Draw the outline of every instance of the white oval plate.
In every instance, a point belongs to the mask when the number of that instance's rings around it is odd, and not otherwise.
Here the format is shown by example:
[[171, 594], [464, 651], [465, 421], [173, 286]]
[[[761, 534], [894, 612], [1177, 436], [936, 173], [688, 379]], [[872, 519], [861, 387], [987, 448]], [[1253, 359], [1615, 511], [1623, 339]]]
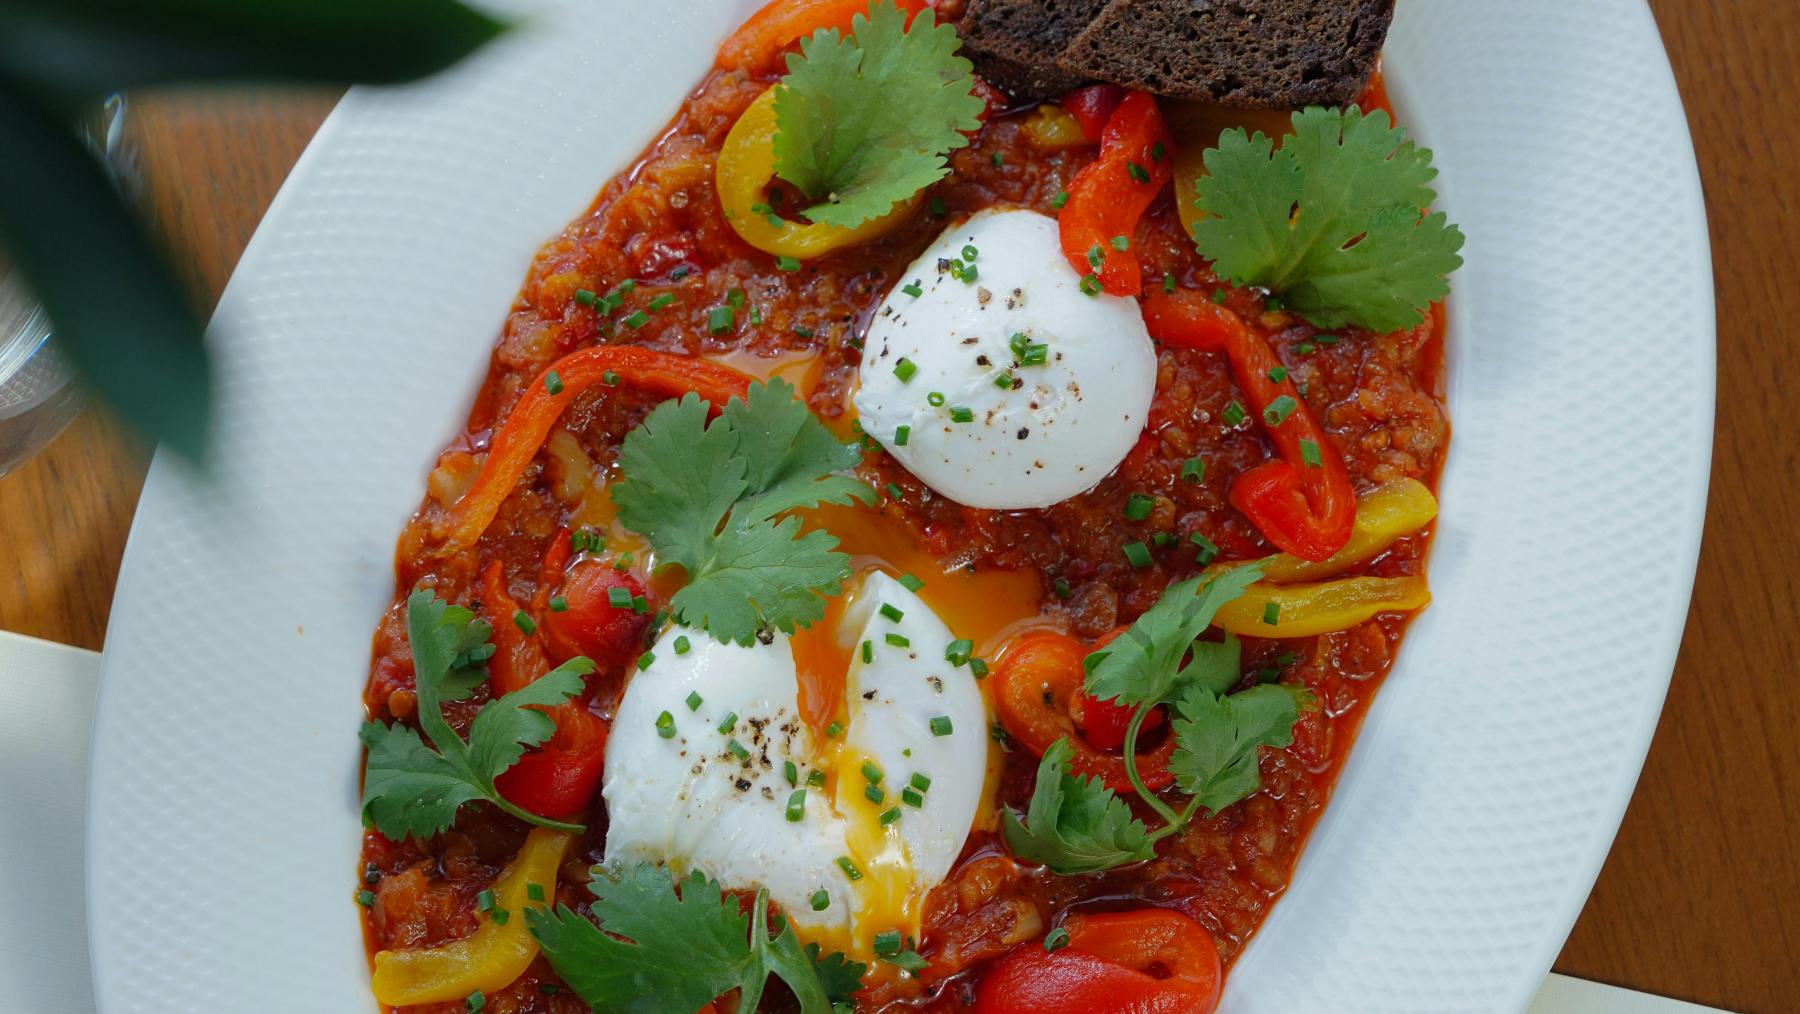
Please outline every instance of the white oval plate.
[[[1639, 0], [1403, 1], [1388, 47], [1389, 76], [1404, 118], [1438, 155], [1444, 206], [1470, 237], [1451, 304], [1450, 404], [1454, 427], [1431, 577], [1437, 601], [1414, 626], [1288, 893], [1230, 977], [1227, 1011], [1519, 1011], [1552, 961], [1606, 853], [1650, 740], [1682, 629], [1698, 545], [1709, 461], [1714, 361], [1712, 287], [1702, 199], [1683, 113], [1651, 16]], [[517, 0], [527, 27], [455, 72], [415, 89], [352, 92], [308, 149], [247, 251], [214, 319], [223, 383], [219, 480], [199, 484], [165, 455], [153, 467], [129, 543], [107, 647], [93, 758], [88, 835], [88, 901], [96, 994], [103, 1014], [242, 1011], [306, 1014], [373, 1010], [352, 892], [357, 846], [358, 725], [372, 629], [392, 590], [392, 548], [437, 451], [457, 429], [531, 256], [661, 129], [750, 3], [639, 4]]]

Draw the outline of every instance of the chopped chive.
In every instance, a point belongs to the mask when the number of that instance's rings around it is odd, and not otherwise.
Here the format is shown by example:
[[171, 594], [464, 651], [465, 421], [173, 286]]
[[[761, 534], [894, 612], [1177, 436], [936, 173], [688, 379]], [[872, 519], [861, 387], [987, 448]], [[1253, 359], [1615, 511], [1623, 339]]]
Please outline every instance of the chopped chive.
[[1280, 611], [1280, 606], [1278, 602], [1271, 601], [1265, 604], [1262, 618], [1262, 622], [1266, 625], [1274, 626], [1278, 624]]
[[791, 759], [784, 761], [784, 774], [787, 781], [790, 786], [797, 786], [799, 782], [799, 774], [797, 765]]
[[591, 307], [595, 305], [599, 298], [595, 292], [585, 289], [578, 289], [574, 297], [579, 304]]
[[1316, 468], [1322, 467], [1322, 457], [1319, 446], [1315, 441], [1303, 438], [1299, 442], [1300, 455], [1304, 464], [1309, 467]]
[[921, 285], [916, 280], [902, 287], [901, 291], [915, 298], [922, 296], [923, 290]]
[[486, 1006], [486, 999], [483, 991], [477, 990], [468, 995], [465, 1001], [466, 1010], [474, 1014], [484, 1011]]
[[643, 671], [649, 668], [654, 664], [655, 656], [653, 652], [649, 651], [645, 651], [637, 659], [636, 666], [639, 671]]
[[1146, 184], [1150, 182], [1150, 176], [1146, 169], [1135, 161], [1128, 161], [1127, 168], [1130, 176], [1132, 180], [1140, 184]]
[[1297, 356], [1308, 356], [1316, 352], [1317, 346], [1310, 342], [1300, 342], [1294, 346], [1294, 351]]
[[842, 735], [845, 726], [840, 722], [834, 721], [827, 726], [826, 731], [827, 738], [836, 738]]
[[1133, 567], [1141, 569], [1149, 567], [1153, 561], [1148, 547], [1142, 542], [1132, 542], [1123, 546], [1122, 550], [1124, 555]]
[[634, 330], [642, 327], [649, 322], [649, 315], [644, 311], [640, 310], [634, 312], [621, 321], [626, 327]]
[[893, 439], [894, 446], [907, 446], [910, 436], [910, 426], [904, 424], [897, 427]]
[[1287, 651], [1278, 655], [1275, 660], [1276, 665], [1283, 667], [1291, 666], [1300, 660], [1300, 654], [1291, 651]]
[[1337, 344], [1341, 340], [1341, 336], [1326, 334], [1319, 334], [1314, 336], [1314, 341], [1321, 345], [1330, 346]]
[[359, 905], [366, 908], [371, 907], [376, 899], [374, 892], [364, 889], [356, 893], [356, 900]]
[[1175, 537], [1172, 533], [1164, 531], [1153, 532], [1151, 537], [1151, 541], [1154, 546], [1158, 548], [1165, 548], [1173, 543]]
[[967, 663], [973, 652], [973, 641], [968, 639], [958, 639], [949, 643], [945, 652], [945, 660], [958, 667]]
[[682, 264], [673, 269], [670, 276], [672, 280], [678, 281], [684, 279], [692, 272], [692, 268], [688, 265]]
[[927, 398], [928, 404], [933, 407], [941, 407], [945, 404], [946, 398], [942, 392], [933, 391], [928, 393]]
[[893, 807], [880, 814], [879, 819], [879, 823], [883, 826], [889, 825], [900, 819], [901, 815], [901, 811], [899, 807]]
[[1046, 952], [1053, 953], [1068, 946], [1070, 939], [1069, 931], [1062, 927], [1058, 927], [1044, 937], [1043, 948]]
[[1196, 558], [1197, 565], [1204, 566], [1211, 564], [1220, 554], [1220, 548], [1202, 533], [1196, 532], [1188, 537], [1192, 543], [1198, 547], [1199, 551]]
[[908, 358], [902, 357], [897, 360], [892, 372], [902, 383], [908, 383], [917, 372], [917, 366]]
[[979, 252], [977, 248], [972, 245], [965, 245], [961, 251], [961, 255], [964, 260], [969, 262], [973, 262], [977, 260]]
[[1082, 293], [1091, 297], [1096, 297], [1104, 290], [1100, 281], [1093, 273], [1083, 277], [1079, 284], [1079, 288]]
[[904, 612], [888, 603], [883, 603], [878, 610], [882, 616], [892, 622], [898, 622], [903, 618]]
[[953, 422], [960, 423], [973, 422], [974, 414], [971, 408], [964, 406], [951, 407], [950, 413], [950, 417]]
[[1004, 390], [1011, 390], [1014, 384], [1014, 379], [1013, 375], [1007, 372], [1002, 372], [996, 376], [992, 382], [994, 387]]
[[1224, 409], [1221, 416], [1222, 420], [1227, 426], [1236, 428], [1247, 418], [1247, 410], [1240, 402], [1233, 400]]
[[1021, 359], [1022, 366], [1044, 365], [1048, 361], [1049, 345], [1041, 343], [1033, 343], [1027, 346]]
[[672, 739], [676, 733], [674, 717], [671, 712], [664, 710], [658, 716], [655, 721], [655, 727], [659, 736], [665, 739]]
[[901, 576], [897, 581], [909, 591], [916, 593], [922, 589], [925, 585], [925, 581], [910, 573]]
[[903, 804], [911, 806], [915, 808], [922, 808], [924, 800], [923, 796], [912, 788], [908, 787], [901, 790], [901, 799]]
[[648, 605], [646, 596], [642, 595], [636, 595], [631, 597], [630, 607], [636, 613], [641, 615], [648, 612]]
[[821, 770], [814, 770], [808, 772], [806, 779], [806, 784], [811, 787], [824, 787], [826, 780], [826, 774]]
[[684, 655], [691, 649], [691, 644], [688, 638], [684, 635], [680, 635], [673, 641], [673, 648], [676, 655]]
[[566, 597], [561, 595], [557, 595], [550, 598], [548, 605], [551, 611], [556, 612], [565, 612], [568, 608], [568, 603]]
[[979, 277], [979, 268], [974, 264], [967, 264], [957, 276], [966, 284], [973, 284]]
[[795, 272], [799, 271], [801, 267], [801, 263], [798, 259], [788, 256], [778, 256], [776, 262], [776, 266], [778, 270], [785, 272]]
[[797, 788], [790, 795], [785, 806], [785, 816], [787, 821], [797, 823], [803, 821], [805, 814], [805, 805], [807, 790], [803, 788]]
[[930, 199], [929, 208], [930, 212], [933, 216], [941, 218], [947, 215], [947, 204], [940, 198], [935, 196]]
[[727, 750], [741, 761], [748, 761], [750, 756], [750, 751], [741, 742], [734, 738], [730, 738], [726, 746]]
[[1067, 600], [1072, 594], [1072, 589], [1068, 581], [1063, 578], [1057, 578], [1054, 582], [1053, 587], [1053, 591], [1057, 598]]
[[1198, 483], [1204, 480], [1206, 469], [1206, 463], [1203, 458], [1197, 456], [1184, 461], [1180, 471], [1180, 477], [1186, 482]]
[[1156, 502], [1153, 497], [1143, 494], [1134, 492], [1129, 495], [1123, 510], [1123, 514], [1126, 519], [1132, 521], [1142, 521], [1150, 515]]
[[805, 338], [810, 338], [814, 337], [815, 333], [814, 329], [801, 325], [795, 324], [792, 329], [793, 333], [797, 336]]
[[741, 288], [735, 287], [728, 291], [726, 299], [727, 306], [733, 309], [740, 309], [745, 305], [747, 298], [745, 291]]
[[829, 893], [825, 889], [820, 889], [812, 895], [809, 902], [810, 906], [813, 911], [824, 911], [829, 907], [830, 901]]
[[1050, 206], [1056, 210], [1060, 210], [1064, 208], [1068, 202], [1070, 195], [1068, 191], [1064, 190], [1054, 195], [1050, 202]]
[[884, 639], [888, 645], [903, 648], [910, 647], [910, 641], [906, 636], [893, 632], [889, 632], [884, 635]]
[[1227, 301], [1228, 295], [1225, 289], [1221, 288], [1214, 290], [1211, 296], [1211, 300], [1216, 304], [1222, 305]]
[[763, 321], [762, 311], [759, 306], [753, 305], [749, 307], [749, 322], [753, 325], [761, 325]]
[[885, 793], [878, 786], [872, 785], [867, 785], [864, 790], [864, 795], [869, 801], [878, 805], [883, 803], [885, 799]]
[[546, 893], [544, 887], [537, 883], [527, 883], [527, 895], [529, 900], [542, 903], [546, 900]]
[[876, 955], [886, 957], [896, 955], [903, 949], [903, 939], [901, 933], [897, 931], [885, 931], [876, 935], [873, 940], [873, 948]]
[[1288, 372], [1285, 366], [1279, 365], [1270, 369], [1267, 373], [1268, 379], [1275, 383], [1280, 383], [1285, 381], [1288, 376]]
[[1278, 296], [1270, 295], [1265, 300], [1265, 309], [1269, 312], [1281, 312], [1284, 308], [1284, 303]]
[[719, 306], [711, 309], [708, 314], [707, 326], [710, 333], [716, 335], [728, 332], [735, 324], [735, 315], [733, 309], [729, 306]]
[[690, 712], [697, 711], [699, 707], [703, 704], [704, 698], [696, 691], [690, 691], [689, 695], [685, 698], [685, 703]]
[[1151, 156], [1153, 161], [1161, 161], [1166, 151], [1166, 147], [1162, 141], [1156, 141], [1153, 145], [1151, 151]]
[[1130, 240], [1128, 236], [1122, 235], [1118, 235], [1111, 238], [1109, 242], [1112, 248], [1116, 251], [1124, 252], [1130, 249]]
[[632, 595], [628, 588], [622, 587], [613, 587], [608, 590], [608, 600], [611, 607], [619, 609], [630, 609], [632, 605]]
[[1096, 272], [1101, 269], [1104, 262], [1105, 256], [1102, 248], [1098, 243], [1089, 248], [1087, 259], [1090, 266]]
[[733, 731], [738, 720], [738, 715], [734, 710], [724, 717], [715, 728], [722, 734], [728, 734]]
[[995, 151], [991, 156], [991, 162], [994, 167], [1003, 167], [1005, 164], [1004, 152]]
[[671, 293], [663, 293], [653, 298], [648, 304], [648, 309], [652, 312], [657, 312], [666, 308], [675, 302], [675, 296]]
[[551, 369], [545, 378], [545, 385], [547, 392], [553, 396], [560, 395], [564, 389], [564, 384], [557, 371]]
[[951, 718], [945, 715], [939, 715], [930, 719], [929, 724], [930, 731], [934, 737], [944, 737], [952, 734], [953, 726]]
[[880, 784], [885, 776], [884, 772], [875, 764], [871, 761], [865, 761], [862, 765], [860, 770], [867, 781], [872, 784]]
[[988, 674], [989, 670], [988, 663], [983, 659], [979, 657], [970, 657], [969, 664], [972, 674], [978, 679], [984, 679]]
[[885, 485], [885, 491], [890, 498], [897, 501], [903, 499], [904, 492], [896, 483], [890, 482]]
[[1276, 398], [1264, 409], [1263, 416], [1265, 423], [1271, 426], [1278, 426], [1287, 420], [1298, 407], [1297, 401], [1291, 396], [1285, 394]]
[[861, 655], [863, 664], [870, 664], [873, 660], [873, 645], [872, 641], [864, 639], [861, 643]]
[[617, 387], [621, 382], [621, 377], [616, 371], [608, 370], [603, 372], [601, 379], [603, 385], [610, 387]]
[[1166, 272], [1162, 281], [1162, 291], [1166, 294], [1173, 294], [1176, 290], [1177, 285], [1175, 275]]
[[513, 619], [516, 627], [523, 633], [528, 636], [536, 632], [536, 623], [522, 610], [516, 610]]

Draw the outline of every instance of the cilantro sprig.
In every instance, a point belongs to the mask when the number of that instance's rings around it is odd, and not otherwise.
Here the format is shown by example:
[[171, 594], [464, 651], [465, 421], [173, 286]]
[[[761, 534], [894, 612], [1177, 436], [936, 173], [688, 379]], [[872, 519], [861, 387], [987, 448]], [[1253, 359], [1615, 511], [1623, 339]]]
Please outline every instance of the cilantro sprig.
[[707, 631], [719, 640], [747, 644], [769, 626], [789, 634], [824, 617], [825, 595], [837, 595], [850, 572], [848, 556], [836, 551], [837, 539], [822, 531], [802, 531], [801, 521], [787, 512], [826, 503], [875, 502], [874, 490], [845, 474], [862, 460], [857, 445], [840, 443], [795, 397], [792, 387], [779, 379], [751, 386], [745, 400], [733, 399], [709, 426], [707, 403], [694, 394], [658, 405], [624, 440], [619, 458], [623, 477], [611, 486], [620, 522], [649, 540], [662, 562], [682, 565], [689, 580], [670, 600], [676, 620]]
[[389, 839], [438, 834], [452, 825], [461, 806], [481, 799], [518, 818], [545, 827], [579, 832], [583, 826], [544, 819], [511, 803], [496, 789], [495, 778], [520, 760], [526, 748], [541, 744], [555, 732], [554, 720], [538, 708], [559, 705], [583, 689], [582, 676], [594, 670], [592, 661], [577, 656], [525, 687], [485, 704], [477, 713], [465, 741], [441, 713], [444, 702], [464, 700], [488, 677], [481, 663], [493, 654], [490, 626], [466, 608], [447, 604], [430, 591], [417, 591], [408, 598], [407, 626], [413, 652], [419, 724], [430, 745], [413, 729], [399, 723], [367, 722], [359, 734], [368, 751], [363, 797], [363, 818]]
[[1239, 285], [1264, 287], [1280, 295], [1286, 305], [1321, 327], [1356, 325], [1382, 333], [1414, 326], [1422, 320], [1422, 310], [1448, 293], [1446, 277], [1461, 265], [1462, 232], [1442, 212], [1426, 213], [1436, 195], [1428, 184], [1436, 175], [1430, 150], [1418, 147], [1380, 110], [1366, 115], [1353, 105], [1347, 109], [1307, 108], [1292, 115], [1293, 132], [1276, 150], [1273, 140], [1261, 132], [1249, 137], [1241, 127], [1225, 131], [1203, 158], [1208, 173], [1197, 181], [1195, 206], [1206, 214], [1192, 229], [1199, 253], [1212, 260], [1218, 273]]
[[[1222, 605], [1237, 598], [1262, 575], [1259, 565], [1250, 564], [1174, 585], [1122, 635], [1086, 658], [1085, 692], [1096, 699], [1115, 700], [1134, 709], [1123, 744], [1126, 774], [1138, 798], [1163, 820], [1155, 831], [1133, 816], [1129, 805], [1100, 780], [1073, 777], [1067, 769], [1072, 747], [1061, 739], [1044, 753], [1024, 819], [1007, 809], [1002, 816], [1004, 837], [1014, 854], [1066, 875], [1097, 872], [1153, 857], [1155, 842], [1180, 831], [1202, 810], [1214, 814], [1260, 788], [1259, 747], [1286, 747], [1301, 712], [1311, 706], [1310, 692], [1273, 683], [1229, 693], [1240, 677], [1241, 645], [1231, 634], [1219, 642], [1199, 640]], [[1173, 708], [1170, 732], [1176, 743], [1168, 764], [1177, 788], [1189, 798], [1179, 811], [1147, 787], [1137, 766], [1137, 740], [1146, 718], [1160, 704]]]
[[906, 13], [885, 0], [877, 0], [866, 15], [855, 16], [849, 37], [827, 28], [802, 41], [800, 53], [787, 56], [788, 70], [774, 98], [777, 127], [774, 143], [777, 174], [817, 203], [803, 212], [810, 221], [852, 227], [885, 214], [901, 201], [948, 175], [947, 153], [969, 143], [964, 131], [977, 130], [984, 103], [974, 92], [971, 62], [956, 54], [961, 42], [954, 26], [936, 24], [930, 11], [919, 12], [908, 29]]
[[820, 959], [817, 948], [803, 948], [790, 926], [768, 913], [768, 892], [759, 890], [748, 916], [735, 896], [724, 895], [719, 884], [696, 870], [677, 885], [666, 868], [643, 862], [627, 869], [597, 867], [590, 884], [597, 925], [568, 907], [528, 909], [525, 916], [543, 954], [565, 983], [594, 1010], [694, 1011], [732, 990], [739, 990], [737, 1010], [756, 1011], [771, 974], [780, 978], [794, 995], [803, 1014], [830, 1014], [834, 1000], [845, 999], [859, 987], [866, 967], [835, 953]]

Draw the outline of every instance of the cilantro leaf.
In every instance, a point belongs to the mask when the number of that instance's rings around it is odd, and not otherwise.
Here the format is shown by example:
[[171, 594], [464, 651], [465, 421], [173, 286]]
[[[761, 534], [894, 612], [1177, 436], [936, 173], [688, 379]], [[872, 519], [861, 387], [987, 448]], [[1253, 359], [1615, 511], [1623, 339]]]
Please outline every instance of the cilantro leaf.
[[667, 869], [643, 862], [628, 869], [596, 868], [590, 887], [596, 899], [591, 909], [600, 926], [567, 907], [528, 909], [525, 915], [546, 959], [573, 991], [594, 1010], [632, 1012], [694, 1011], [722, 995], [737, 989], [739, 1010], [756, 1010], [771, 973], [783, 979], [798, 1000], [802, 1014], [830, 1014], [830, 990], [847, 986], [850, 966], [840, 958], [828, 973], [804, 950], [789, 925], [771, 934], [767, 894], [760, 891], [748, 917], [736, 897], [723, 895], [719, 885], [697, 870], [677, 886]]
[[866, 964], [850, 960], [841, 952], [834, 952], [821, 956], [819, 943], [810, 943], [805, 946], [805, 951], [819, 979], [828, 999], [834, 1003], [851, 1000], [863, 986], [862, 980], [868, 969]]
[[483, 705], [471, 724], [467, 742], [455, 732], [441, 712], [444, 701], [465, 699], [487, 676], [477, 663], [492, 653], [487, 643], [492, 630], [465, 608], [446, 604], [431, 591], [418, 591], [408, 597], [408, 635], [413, 650], [419, 723], [431, 745], [416, 731], [399, 723], [367, 722], [359, 735], [368, 750], [363, 793], [363, 818], [389, 839], [433, 835], [450, 827], [462, 805], [482, 799], [523, 820], [549, 827], [579, 830], [579, 826], [550, 821], [518, 808], [499, 793], [494, 780], [519, 760], [526, 748], [542, 743], [554, 733], [554, 719], [538, 709], [558, 705], [583, 690], [582, 676], [595, 668], [587, 658], [575, 657], [526, 687]]
[[778, 85], [774, 101], [777, 127], [774, 143], [777, 174], [819, 203], [804, 212], [810, 221], [853, 227], [885, 214], [901, 201], [948, 175], [947, 153], [969, 143], [963, 132], [978, 129], [985, 102], [973, 93], [972, 63], [956, 54], [961, 42], [954, 26], [935, 24], [931, 11], [920, 12], [908, 30], [906, 14], [893, 4], [880, 0], [853, 19], [851, 36], [842, 37], [836, 29], [822, 30], [802, 41], [801, 52], [787, 57], [788, 73]]
[[1215, 270], [1238, 285], [1264, 287], [1280, 294], [1286, 304], [1320, 327], [1360, 326], [1383, 333], [1419, 324], [1425, 307], [1448, 294], [1447, 276], [1461, 265], [1462, 232], [1441, 212], [1424, 213], [1436, 196], [1428, 184], [1436, 175], [1430, 150], [1418, 147], [1380, 110], [1365, 115], [1354, 106], [1343, 110], [1312, 107], [1292, 114], [1293, 132], [1277, 150], [1269, 137], [1237, 128], [1225, 131], [1203, 158], [1208, 172], [1197, 181], [1195, 206], [1207, 214], [1192, 230], [1200, 253], [1214, 262]]
[[659, 405], [624, 441], [620, 457], [623, 477], [611, 487], [621, 524], [647, 537], [662, 562], [681, 564], [689, 581], [670, 601], [677, 620], [725, 640], [747, 645], [767, 625], [789, 634], [824, 617], [824, 595], [836, 595], [849, 572], [849, 561], [828, 533], [802, 530], [801, 522], [785, 513], [826, 503], [874, 502], [874, 490], [845, 474], [861, 460], [858, 446], [840, 443], [796, 398], [791, 386], [779, 379], [750, 387], [746, 400], [733, 399], [710, 425], [705, 404], [695, 394]]
[[1179, 716], [1171, 723], [1177, 746], [1168, 764], [1180, 788], [1211, 814], [1254, 793], [1260, 786], [1259, 746], [1284, 747], [1292, 743], [1292, 729], [1302, 710], [1312, 706], [1311, 694], [1303, 689], [1277, 684], [1263, 684], [1225, 697], [1203, 686], [1191, 687], [1176, 705]]
[[[1093, 698], [1116, 701], [1127, 706], [1153, 705], [1172, 701], [1182, 689], [1197, 682], [1221, 693], [1239, 678], [1237, 641], [1229, 636], [1219, 645], [1195, 640], [1210, 626], [1219, 607], [1241, 596], [1246, 588], [1263, 576], [1260, 565], [1249, 564], [1223, 571], [1210, 578], [1194, 578], [1169, 587], [1154, 605], [1105, 648], [1088, 656], [1085, 690]], [[1182, 661], [1191, 649], [1193, 658], [1184, 665]]]
[[1024, 823], [1009, 807], [1002, 812], [1002, 829], [1007, 845], [1016, 857], [1042, 864], [1062, 876], [1096, 872], [1151, 858], [1155, 854], [1144, 824], [1133, 817], [1130, 808], [1098, 779], [1086, 779], [1068, 774], [1067, 767], [1073, 749], [1067, 739], [1059, 739], [1044, 753]]

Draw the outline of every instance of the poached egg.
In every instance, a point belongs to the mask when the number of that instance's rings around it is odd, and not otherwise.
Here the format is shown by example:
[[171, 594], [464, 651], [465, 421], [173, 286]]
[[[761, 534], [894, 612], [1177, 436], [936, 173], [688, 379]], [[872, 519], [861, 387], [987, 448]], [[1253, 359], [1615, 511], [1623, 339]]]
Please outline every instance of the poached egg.
[[868, 575], [834, 629], [808, 633], [835, 637], [849, 649], [840, 700], [827, 702], [836, 719], [821, 736], [804, 720], [794, 646], [785, 635], [746, 647], [718, 642], [704, 633], [671, 628], [653, 647], [654, 663], [633, 677], [620, 703], [607, 748], [603, 789], [609, 815], [605, 861], [666, 863], [679, 872], [700, 869], [729, 889], [766, 888], [803, 937], [867, 959], [877, 934], [892, 931], [917, 939], [925, 894], [948, 875], [977, 816], [986, 773], [988, 724], [985, 706], [970, 669], [945, 660], [954, 635], [916, 594], [884, 573]]
[[1124, 459], [1145, 426], [1155, 389], [1156, 355], [1136, 299], [1087, 293], [1061, 252], [1057, 221], [1027, 209], [982, 211], [947, 231], [911, 265], [878, 309], [866, 337], [859, 386], [853, 400], [864, 430], [935, 491], [966, 506], [991, 509], [1037, 508], [1057, 503], [1093, 487]]

